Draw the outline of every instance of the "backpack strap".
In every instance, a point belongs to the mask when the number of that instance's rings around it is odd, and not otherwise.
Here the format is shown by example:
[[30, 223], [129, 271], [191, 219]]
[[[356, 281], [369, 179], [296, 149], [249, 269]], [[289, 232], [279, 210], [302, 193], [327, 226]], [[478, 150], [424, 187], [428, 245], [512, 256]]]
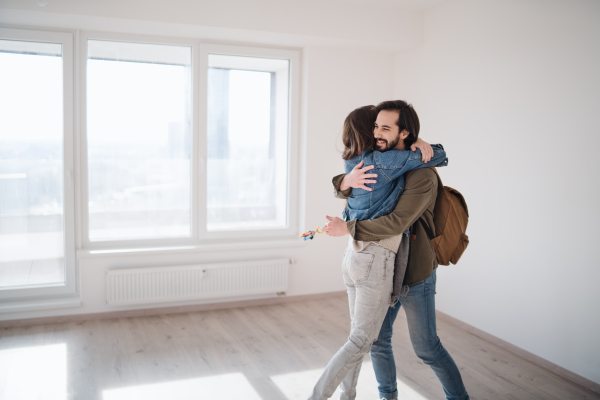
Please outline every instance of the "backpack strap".
[[427, 235], [430, 241], [431, 240], [435, 238], [435, 237], [430, 227], [419, 217], [420, 218], [416, 221], [419, 222], [420, 222], [421, 225], [426, 232]]
[[[431, 241], [433, 238], [434, 240], [435, 236], [433, 232], [429, 226], [419, 217], [416, 222], [420, 222], [421, 225], [426, 232], [426, 233]], [[427, 167], [430, 169], [434, 171], [437, 177], [438, 181], [438, 194], [440, 189], [440, 188], [444, 188], [440, 177], [435, 167]], [[414, 170], [410, 171], [406, 174], [405, 179], [411, 174], [417, 170]]]
[[435, 167], [429, 167], [430, 169], [434, 171], [437, 177], [438, 181], [438, 193], [441, 187], [442, 189], [444, 186], [437, 170]]

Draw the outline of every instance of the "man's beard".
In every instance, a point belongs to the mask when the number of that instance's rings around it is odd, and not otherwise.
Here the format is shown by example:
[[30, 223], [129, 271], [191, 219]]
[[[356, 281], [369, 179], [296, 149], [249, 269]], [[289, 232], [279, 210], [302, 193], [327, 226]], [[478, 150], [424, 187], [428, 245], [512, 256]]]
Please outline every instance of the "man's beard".
[[400, 135], [398, 135], [395, 140], [391, 141], [393, 142], [388, 142], [388, 141], [384, 139], [379, 139], [385, 141], [385, 147], [381, 148], [376, 141], [376, 147], [377, 151], [384, 152], [394, 149], [398, 144], [400, 139]]

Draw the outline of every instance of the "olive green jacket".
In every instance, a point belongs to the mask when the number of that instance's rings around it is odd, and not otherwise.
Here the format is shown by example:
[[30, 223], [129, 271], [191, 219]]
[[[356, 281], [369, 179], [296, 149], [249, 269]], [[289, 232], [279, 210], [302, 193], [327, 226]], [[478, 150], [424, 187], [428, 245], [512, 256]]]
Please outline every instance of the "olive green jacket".
[[[408, 265], [403, 285], [411, 285], [425, 280], [438, 266], [437, 259], [426, 230], [423, 225], [429, 228], [431, 232], [435, 234], [435, 228], [433, 222], [433, 211], [437, 195], [438, 180], [434, 171], [429, 168], [423, 168], [414, 171], [405, 177], [405, 188], [395, 208], [390, 214], [371, 220], [356, 220], [347, 221], [347, 226], [351, 236], [356, 240], [367, 241], [376, 241], [398, 235], [410, 228], [410, 251]], [[335, 197], [345, 199], [351, 196], [351, 189], [340, 191], [340, 186], [345, 174], [341, 174], [333, 178]]]

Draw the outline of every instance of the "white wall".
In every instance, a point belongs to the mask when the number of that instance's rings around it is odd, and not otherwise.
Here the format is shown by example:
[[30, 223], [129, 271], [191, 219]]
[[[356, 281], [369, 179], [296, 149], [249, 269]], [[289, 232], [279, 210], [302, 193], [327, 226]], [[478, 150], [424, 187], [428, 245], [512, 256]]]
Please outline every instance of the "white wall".
[[[393, 91], [394, 53], [365, 50], [362, 42], [353, 47], [347, 43], [337, 46], [314, 45], [310, 38], [296, 37], [301, 46], [296, 47], [302, 51], [303, 95], [301, 124], [302, 146], [291, 150], [301, 153], [303, 182], [301, 190], [301, 229], [313, 229], [326, 223], [325, 214], [341, 216], [342, 201], [334, 198], [332, 193], [331, 178], [343, 171], [343, 163], [336, 144], [345, 117], [353, 108], [391, 98]], [[0, 313], [0, 320], [103, 312], [136, 308], [141, 307], [108, 307], [105, 302], [105, 271], [110, 268], [133, 266], [153, 266], [221, 262], [287, 257], [294, 259], [298, 262], [290, 266], [289, 296], [345, 290], [340, 274], [342, 257], [347, 240], [319, 235], [313, 241], [302, 243], [299, 238], [296, 246], [282, 246], [274, 244], [272, 248], [244, 249], [230, 251], [186, 252], [154, 255], [148, 254], [121, 256], [117, 254], [82, 258], [78, 260], [82, 307], [20, 312]], [[120, 19], [86, 15], [75, 15], [36, 11], [5, 9], [0, 8], [0, 23], [18, 26], [71, 30], [88, 29], [157, 35], [178, 36], [206, 39], [202, 34], [206, 27]], [[234, 30], [222, 31], [216, 39], [246, 41], [248, 37]], [[276, 35], [261, 35], [257, 45], [277, 45], [281, 38]], [[161, 304], [165, 306], [193, 304], [193, 302]], [[323, 38], [323, 43], [331, 43], [331, 39]], [[296, 23], [294, 15], [288, 17]]]
[[445, 183], [462, 191], [470, 208], [469, 247], [457, 266], [440, 267], [437, 302], [438, 309], [600, 384], [600, 289], [600, 267], [597, 255], [598, 241], [600, 183], [596, 150], [600, 149], [600, 121], [597, 110], [600, 103], [600, 2], [580, 0], [559, 1], [461, 0], [431, 10], [425, 14], [424, 46], [396, 55], [396, 80], [394, 96], [411, 101], [421, 117], [423, 138], [444, 143], [449, 154], [450, 166], [442, 170]]

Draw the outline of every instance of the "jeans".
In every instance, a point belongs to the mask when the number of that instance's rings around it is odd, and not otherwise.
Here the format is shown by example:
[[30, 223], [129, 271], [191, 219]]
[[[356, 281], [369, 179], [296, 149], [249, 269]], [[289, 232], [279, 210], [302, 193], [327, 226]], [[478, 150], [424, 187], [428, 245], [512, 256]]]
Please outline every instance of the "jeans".
[[339, 399], [346, 400], [356, 399], [356, 384], [364, 356], [369, 352], [372, 344], [376, 339], [390, 305], [393, 281], [395, 254], [386, 248], [375, 245], [370, 245], [361, 252], [354, 252], [350, 245], [346, 251], [342, 267], [342, 275], [347, 288], [351, 321], [351, 330], [348, 340], [333, 357], [328, 364], [315, 386], [309, 400], [322, 400], [330, 398], [340, 384], [342, 393]]
[[405, 287], [396, 306], [389, 308], [377, 339], [372, 346], [370, 354], [377, 381], [380, 398], [391, 399], [397, 399], [396, 370], [391, 341], [393, 332], [392, 328], [400, 307], [404, 307], [407, 319], [410, 338], [415, 353], [423, 362], [431, 367], [442, 385], [447, 400], [464, 400], [469, 399], [458, 368], [450, 355], [441, 343], [436, 331], [435, 299], [436, 271], [434, 271], [425, 281]]

